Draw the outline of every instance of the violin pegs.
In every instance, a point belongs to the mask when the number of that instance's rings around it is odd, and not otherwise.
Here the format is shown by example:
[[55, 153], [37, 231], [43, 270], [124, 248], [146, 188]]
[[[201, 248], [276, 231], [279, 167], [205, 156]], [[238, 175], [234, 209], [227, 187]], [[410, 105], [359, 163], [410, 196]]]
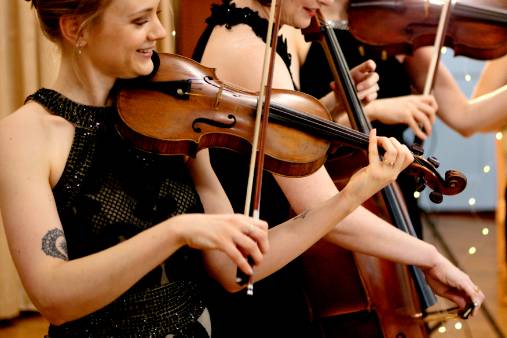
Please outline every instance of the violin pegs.
[[443, 200], [443, 194], [437, 191], [432, 191], [429, 195], [429, 197], [432, 202], [436, 204], [440, 204]]
[[440, 163], [438, 159], [434, 156], [430, 156], [426, 159], [436, 168], [438, 168], [440, 165]]
[[422, 192], [425, 189], [426, 185], [424, 180], [420, 177], [419, 176], [416, 180], [415, 186], [415, 190], [418, 192]]
[[422, 146], [420, 145], [421, 144], [415, 143], [410, 146], [410, 150], [411, 150], [413, 154], [420, 156], [422, 156], [424, 154], [424, 150]]

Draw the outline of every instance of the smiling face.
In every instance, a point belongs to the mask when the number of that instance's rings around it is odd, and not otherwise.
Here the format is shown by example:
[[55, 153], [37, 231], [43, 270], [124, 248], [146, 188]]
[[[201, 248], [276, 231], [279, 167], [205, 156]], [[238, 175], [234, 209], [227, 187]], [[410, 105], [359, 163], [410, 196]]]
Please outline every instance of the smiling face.
[[150, 74], [153, 69], [151, 58], [157, 41], [165, 37], [167, 33], [161, 24], [157, 15], [159, 0], [112, 0], [110, 4], [104, 9], [103, 13], [92, 22], [84, 29], [83, 34], [86, 44], [86, 53], [95, 67], [104, 74], [117, 78], [127, 78]]
[[282, 23], [293, 26], [297, 28], [305, 28], [309, 26], [312, 18], [316, 15], [317, 10], [318, 10], [325, 6], [329, 6], [332, 2], [332, 0], [284, 0], [282, 6]]

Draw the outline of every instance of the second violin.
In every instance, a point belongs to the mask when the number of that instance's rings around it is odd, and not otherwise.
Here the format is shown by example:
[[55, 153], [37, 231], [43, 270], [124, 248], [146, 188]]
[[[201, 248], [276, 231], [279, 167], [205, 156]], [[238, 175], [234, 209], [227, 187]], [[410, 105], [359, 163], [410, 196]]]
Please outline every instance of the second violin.
[[[370, 0], [352, 0], [349, 5], [348, 11], [349, 27], [352, 34], [358, 39], [369, 45], [382, 46], [389, 54], [412, 54], [413, 50], [423, 46], [432, 45], [434, 40], [440, 15], [442, 10], [443, 1], [438, 2], [425, 0], [392, 0], [388, 1]], [[507, 51], [507, 6], [505, 1], [497, 0], [487, 0], [477, 1], [466, 0], [451, 3], [451, 15], [445, 37], [444, 45], [453, 48], [455, 55], [460, 55], [478, 59], [492, 59], [505, 55]], [[374, 27], [383, 27], [375, 30]]]

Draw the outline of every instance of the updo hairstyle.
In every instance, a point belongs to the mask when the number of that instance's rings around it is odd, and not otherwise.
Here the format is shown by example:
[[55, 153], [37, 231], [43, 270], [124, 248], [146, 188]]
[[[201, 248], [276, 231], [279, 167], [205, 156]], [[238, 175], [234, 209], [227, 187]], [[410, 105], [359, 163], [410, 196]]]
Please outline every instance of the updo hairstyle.
[[38, 18], [42, 29], [45, 35], [52, 41], [59, 41], [62, 37], [60, 32], [59, 21], [60, 17], [64, 15], [78, 15], [85, 18], [80, 30], [87, 24], [99, 16], [100, 12], [109, 4], [111, 0], [24, 0], [32, 3], [32, 7], [36, 9]]

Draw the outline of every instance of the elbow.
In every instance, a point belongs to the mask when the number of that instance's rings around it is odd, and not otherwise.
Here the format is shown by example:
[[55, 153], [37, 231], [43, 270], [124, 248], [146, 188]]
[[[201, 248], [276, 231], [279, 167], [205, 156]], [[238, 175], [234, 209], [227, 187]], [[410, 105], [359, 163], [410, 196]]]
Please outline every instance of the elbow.
[[225, 290], [230, 293], [235, 293], [241, 291], [243, 288], [244, 287], [238, 284], [239, 283], [231, 282], [226, 282], [228, 283], [223, 283], [221, 284], [224, 289]]
[[470, 137], [475, 134], [476, 130], [470, 126], [461, 126], [454, 129], [461, 135], [461, 136], [466, 138]]
[[62, 299], [58, 299], [59, 297], [40, 297], [33, 301], [34, 304], [43, 317], [47, 319], [51, 324], [56, 326], [61, 325], [67, 322], [78, 319], [80, 316], [75, 313], [69, 306], [70, 301]]
[[64, 309], [60, 307], [55, 304], [43, 304], [45, 305], [39, 304], [35, 305], [43, 317], [47, 319], [51, 324], [56, 326], [61, 325], [72, 320], [68, 315]]

